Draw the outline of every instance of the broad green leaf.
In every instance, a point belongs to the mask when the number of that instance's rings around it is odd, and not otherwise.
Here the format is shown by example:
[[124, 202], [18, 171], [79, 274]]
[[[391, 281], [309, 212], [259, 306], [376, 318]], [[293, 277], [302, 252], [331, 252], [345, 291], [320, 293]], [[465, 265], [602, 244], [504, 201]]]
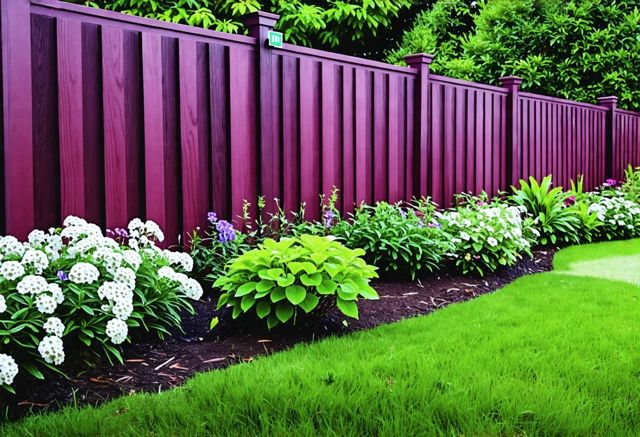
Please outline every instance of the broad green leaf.
[[255, 290], [260, 293], [271, 290], [274, 286], [274, 282], [270, 280], [266, 280], [262, 279], [256, 286]]
[[256, 306], [256, 313], [260, 319], [264, 319], [265, 317], [271, 313], [271, 305], [266, 301], [259, 301]]
[[309, 287], [316, 286], [320, 285], [322, 281], [322, 275], [319, 273], [309, 274], [311, 275], [304, 274], [299, 277], [301, 281], [304, 285]]
[[335, 293], [337, 286], [336, 282], [335, 282], [331, 280], [323, 280], [316, 288], [318, 292], [319, 293], [325, 295], [331, 294]]
[[286, 298], [285, 288], [278, 287], [272, 291], [270, 297], [272, 302], [276, 303]]
[[336, 301], [338, 308], [346, 315], [353, 318], [358, 319], [358, 312], [357, 303], [352, 300], [344, 300], [338, 297]]
[[240, 306], [243, 312], [247, 312], [255, 303], [255, 297], [252, 295], [247, 295], [243, 297], [241, 301]]
[[276, 307], [276, 316], [280, 322], [285, 323], [293, 316], [294, 310], [293, 306], [288, 302], [284, 301], [278, 303]]
[[278, 278], [277, 282], [280, 287], [286, 287], [294, 283], [295, 281], [295, 276], [292, 274], [287, 274], [286, 276]]
[[306, 290], [302, 287], [297, 285], [290, 285], [285, 289], [287, 299], [293, 304], [297, 305], [304, 300], [307, 294]]
[[219, 322], [219, 318], [217, 317], [215, 317], [211, 319], [210, 324], [210, 330], [212, 330], [217, 326]]
[[306, 313], [309, 313], [314, 310], [317, 306], [319, 302], [319, 298], [315, 295], [308, 292], [304, 300], [305, 301], [300, 302], [299, 305]]
[[235, 297], [241, 297], [250, 293], [257, 289], [256, 288], [257, 283], [255, 282], [248, 282], [238, 287], [238, 288], [235, 294]]

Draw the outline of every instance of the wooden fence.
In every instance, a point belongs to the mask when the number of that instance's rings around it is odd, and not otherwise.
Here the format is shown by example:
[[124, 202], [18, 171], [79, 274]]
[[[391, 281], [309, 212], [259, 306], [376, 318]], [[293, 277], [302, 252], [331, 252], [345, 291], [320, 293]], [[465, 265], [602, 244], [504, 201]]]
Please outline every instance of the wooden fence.
[[0, 188], [0, 231], [23, 237], [35, 227], [57, 226], [67, 214], [81, 215], [106, 227], [124, 226], [134, 216], [153, 218], [165, 229], [170, 241], [204, 223], [207, 211], [214, 210], [222, 217], [237, 218], [245, 198], [255, 206], [257, 196], [263, 194], [271, 211], [276, 197], [287, 211], [306, 201], [308, 217], [319, 217], [318, 195], [339, 187], [341, 209], [349, 212], [359, 202], [396, 201], [429, 194], [442, 206], [450, 203], [454, 193], [465, 191], [497, 193], [521, 177], [552, 174], [561, 185], [583, 172], [589, 189], [608, 176], [620, 177], [623, 166], [640, 164], [640, 114], [617, 109], [614, 96], [593, 105], [521, 92], [519, 78], [503, 78], [502, 88], [429, 74], [431, 56], [422, 54], [407, 56], [408, 68], [285, 44], [277, 50], [264, 43], [278, 16], [261, 12], [248, 17], [249, 36], [233, 35], [135, 17], [51, 0], [4, 0], [0, 3], [2, 50], [2, 116], [0, 165], [5, 166]]

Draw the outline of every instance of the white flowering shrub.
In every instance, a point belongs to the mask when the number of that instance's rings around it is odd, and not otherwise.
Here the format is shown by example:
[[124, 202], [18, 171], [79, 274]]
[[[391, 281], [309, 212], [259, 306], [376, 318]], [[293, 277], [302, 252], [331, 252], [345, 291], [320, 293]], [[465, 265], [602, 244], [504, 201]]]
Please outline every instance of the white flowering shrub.
[[464, 274], [477, 273], [482, 276], [486, 273], [494, 271], [500, 266], [511, 266], [524, 254], [531, 255], [530, 249], [537, 232], [531, 225], [531, 218], [522, 219], [524, 212], [522, 207], [510, 206], [499, 202], [487, 203], [481, 199], [473, 198], [466, 205], [454, 210], [437, 213], [436, 220], [442, 225], [443, 229], [453, 235], [454, 252], [453, 256], [457, 267]]
[[632, 238], [640, 236], [640, 205], [633, 201], [626, 198], [625, 193], [617, 189], [605, 191], [601, 193], [589, 193], [588, 199], [590, 203], [588, 211], [597, 215], [597, 219], [601, 224], [596, 231], [596, 238], [610, 240]]
[[140, 332], [147, 332], [163, 338], [171, 328], [179, 327], [183, 310], [194, 312], [189, 300], [198, 300], [203, 293], [200, 284], [186, 275], [194, 267], [190, 255], [160, 249], [155, 243], [164, 238], [158, 226], [151, 221], [132, 220], [127, 230], [118, 229], [116, 233], [108, 231], [114, 238], [105, 236], [98, 226], [72, 216], [65, 219], [63, 228], [32, 231], [25, 243], [11, 236], [0, 237], [0, 380], [0, 384], [8, 390], [19, 370], [24, 369], [35, 377], [43, 378], [42, 367], [56, 370], [70, 356], [78, 356], [83, 349], [112, 359], [122, 360], [118, 346]]

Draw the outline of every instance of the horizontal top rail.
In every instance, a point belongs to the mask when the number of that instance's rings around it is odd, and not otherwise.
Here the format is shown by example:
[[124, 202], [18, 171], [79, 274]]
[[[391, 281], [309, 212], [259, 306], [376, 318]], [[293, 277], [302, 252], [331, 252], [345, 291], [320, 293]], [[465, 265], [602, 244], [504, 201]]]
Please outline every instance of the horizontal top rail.
[[566, 105], [575, 106], [606, 112], [607, 108], [598, 105], [581, 102], [555, 97], [525, 92], [518, 93], [521, 98], [535, 100], [539, 100]]
[[173, 23], [116, 12], [69, 3], [56, 0], [30, 0], [34, 12], [40, 12], [44, 13], [54, 11], [56, 15], [65, 18], [72, 18], [77, 15], [84, 20], [88, 16], [93, 17], [99, 21], [110, 22], [116, 22], [132, 30], [143, 30], [155, 29], [159, 31], [168, 31], [211, 39], [221, 40], [246, 45], [255, 45], [255, 38], [247, 36], [231, 34], [182, 24]]
[[621, 109], [617, 108], [616, 111], [618, 113], [631, 116], [640, 117], [640, 112], [639, 112], [628, 110]]
[[285, 43], [282, 48], [277, 50], [277, 53], [310, 56], [330, 61], [346, 63], [358, 67], [364, 67], [380, 69], [413, 76], [417, 74], [412, 68], [399, 66], [377, 61], [346, 55], [319, 50]]
[[501, 94], [507, 95], [508, 91], [501, 87], [473, 82], [460, 79], [456, 79], [444, 76], [430, 74], [429, 79], [433, 81], [451, 84], [461, 86], [478, 89], [485, 91], [495, 92]]

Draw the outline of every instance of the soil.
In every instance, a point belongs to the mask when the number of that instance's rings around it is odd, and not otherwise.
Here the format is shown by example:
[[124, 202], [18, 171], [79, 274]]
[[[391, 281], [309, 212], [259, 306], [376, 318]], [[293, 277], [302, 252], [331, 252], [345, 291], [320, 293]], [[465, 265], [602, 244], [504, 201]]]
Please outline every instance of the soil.
[[[15, 419], [34, 412], [51, 411], [73, 403], [80, 405], [99, 404], [115, 397], [146, 391], [157, 392], [182, 384], [195, 373], [227, 367], [235, 363], [252, 361], [255, 357], [280, 351], [301, 342], [309, 342], [332, 335], [340, 335], [428, 313], [453, 303], [464, 301], [496, 290], [524, 275], [550, 270], [555, 250], [535, 250], [533, 258], [524, 259], [511, 268], [503, 269], [484, 278], [461, 276], [452, 269], [421, 277], [415, 281], [386, 279], [377, 281], [372, 284], [379, 294], [380, 301], [359, 301], [359, 320], [348, 319], [334, 309], [320, 320], [292, 327], [280, 327], [270, 331], [263, 327], [264, 322], [233, 320], [227, 310], [215, 311], [215, 297], [205, 298], [195, 304], [196, 315], [183, 317], [183, 333], [177, 333], [164, 342], [150, 341], [124, 346], [125, 364], [112, 366], [108, 363], [100, 363], [89, 370], [76, 371], [66, 368], [67, 378], [52, 373], [43, 381], [31, 379], [23, 381], [16, 380], [15, 386], [23, 389], [15, 395], [1, 394], [0, 405], [8, 405], [5, 410], [8, 417]], [[220, 322], [212, 331], [209, 327], [211, 320], [217, 316]]]

